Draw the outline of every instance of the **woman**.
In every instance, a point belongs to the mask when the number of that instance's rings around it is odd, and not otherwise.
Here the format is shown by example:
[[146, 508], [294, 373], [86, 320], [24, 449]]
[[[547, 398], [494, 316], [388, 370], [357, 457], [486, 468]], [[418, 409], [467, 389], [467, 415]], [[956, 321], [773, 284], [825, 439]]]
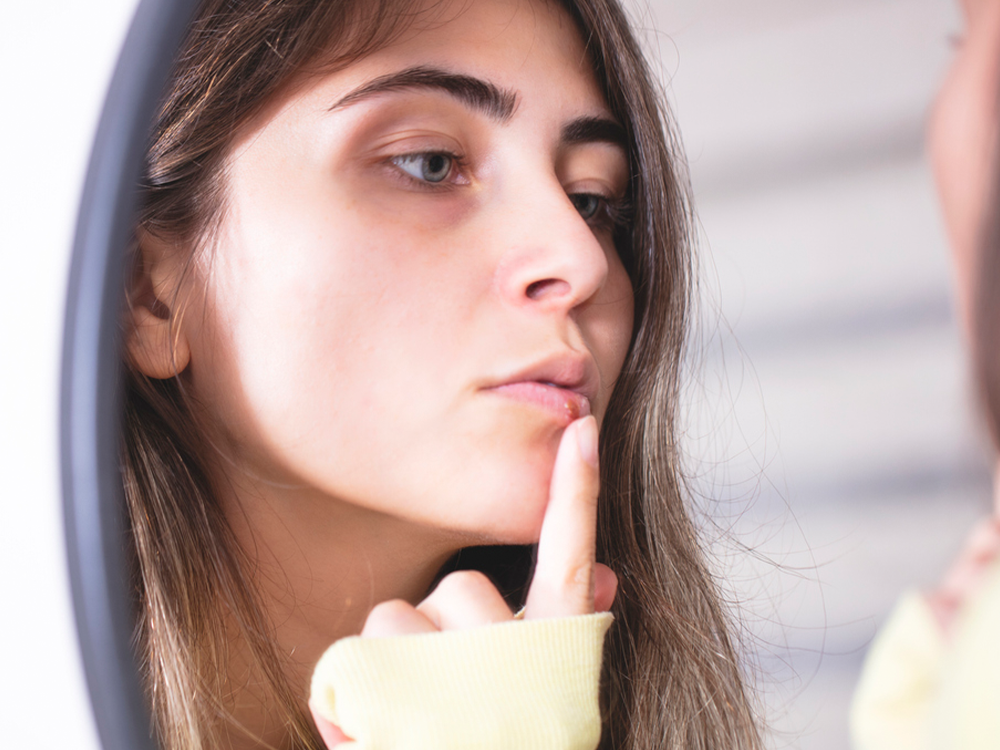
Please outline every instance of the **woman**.
[[[966, 750], [996, 747], [1000, 733], [1000, 653], [996, 638], [1000, 622], [1000, 493], [995, 493], [993, 513], [974, 528], [964, 549], [938, 588], [926, 593], [911, 592], [904, 595], [869, 654], [853, 704], [851, 723], [857, 749], [877, 748]], [[972, 349], [974, 372], [981, 392], [984, 416], [995, 446], [1000, 445], [1000, 295], [997, 288], [1000, 277], [1000, 213], [992, 209], [1000, 182], [997, 176], [998, 105], [1000, 101], [1000, 3], [996, 0], [963, 0], [966, 27], [951, 69], [935, 105], [929, 129], [929, 147], [953, 255], [959, 314]]]
[[[126, 324], [129, 387], [123, 460], [135, 555], [137, 638], [157, 731], [164, 748], [320, 747], [305, 706], [310, 670], [328, 644], [358, 633], [377, 636], [474, 627], [511, 620], [526, 596], [525, 619], [564, 617], [612, 608], [616, 619], [605, 646], [601, 746], [620, 748], [757, 748], [760, 738], [722, 609], [685, 508], [674, 437], [678, 373], [689, 291], [688, 211], [679, 156], [664, 141], [661, 106], [628, 25], [614, 0], [343, 0], [205, 1], [180, 57], [150, 147]], [[533, 543], [541, 536], [537, 570], [527, 593]], [[331, 745], [343, 738], [333, 726], [322, 726]]]

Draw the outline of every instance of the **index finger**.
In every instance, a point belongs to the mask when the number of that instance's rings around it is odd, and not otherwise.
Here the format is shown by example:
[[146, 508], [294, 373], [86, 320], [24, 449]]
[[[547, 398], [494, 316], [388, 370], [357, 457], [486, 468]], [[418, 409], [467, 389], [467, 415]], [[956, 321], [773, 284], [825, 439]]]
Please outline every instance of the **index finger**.
[[592, 415], [573, 422], [565, 431], [557, 453], [550, 489], [550, 495], [539, 539], [537, 564], [526, 602], [525, 617], [531, 619], [588, 614], [594, 612], [594, 578], [597, 506], [599, 483], [597, 451], [598, 438], [596, 421]]

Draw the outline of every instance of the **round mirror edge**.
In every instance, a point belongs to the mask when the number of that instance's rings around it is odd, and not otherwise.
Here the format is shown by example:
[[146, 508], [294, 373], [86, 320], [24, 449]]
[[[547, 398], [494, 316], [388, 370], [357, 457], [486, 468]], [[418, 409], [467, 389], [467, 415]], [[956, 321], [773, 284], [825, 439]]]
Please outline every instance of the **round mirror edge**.
[[123, 250], [129, 241], [149, 130], [178, 48], [200, 0], [140, 0], [133, 17], [108, 88], [86, 174], [71, 257], [65, 316], [60, 391], [60, 456], [64, 525], [72, 600], [81, 655], [98, 735], [104, 750], [139, 750], [156, 748], [133, 652], [129, 582], [125, 566], [122, 486], [119, 470], [120, 387], [119, 316], [121, 305]]

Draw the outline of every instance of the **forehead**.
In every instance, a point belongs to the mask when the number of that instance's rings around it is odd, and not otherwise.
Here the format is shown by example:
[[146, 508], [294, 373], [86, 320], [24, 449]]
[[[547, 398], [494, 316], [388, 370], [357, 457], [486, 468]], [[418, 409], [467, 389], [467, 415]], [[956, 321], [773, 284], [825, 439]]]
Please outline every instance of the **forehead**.
[[[414, 46], [419, 46], [425, 41], [449, 41], [452, 47], [493, 48], [497, 42], [526, 52], [540, 43], [544, 45], [551, 42], [563, 47], [569, 45], [581, 52], [583, 47], [578, 29], [561, 4], [547, 0], [420, 0], [405, 25], [405, 29], [389, 47], [401, 50]], [[518, 39], [520, 44], [511, 44]]]
[[575, 22], [558, 3], [542, 0], [425, 0], [417, 9], [401, 34], [389, 44], [349, 66], [349, 74], [359, 82], [395, 70], [418, 66], [456, 70], [482, 78], [527, 98], [537, 95], [549, 100], [551, 104], [576, 102], [606, 109], [584, 44]]
[[[319, 122], [342, 103], [379, 82], [420, 70], [436, 70], [485, 83], [512, 103], [510, 117], [498, 118], [502, 125], [515, 126], [525, 137], [564, 134], [568, 123], [587, 119], [617, 121], [606, 102], [578, 27], [561, 4], [550, 0], [420, 0], [415, 9], [410, 5], [392, 40], [349, 62], [312, 68], [282, 91], [247, 124], [233, 141], [231, 153], [238, 153], [266, 127]], [[606, 140], [627, 149], [622, 129], [616, 127], [616, 138], [586, 138], [581, 140]]]

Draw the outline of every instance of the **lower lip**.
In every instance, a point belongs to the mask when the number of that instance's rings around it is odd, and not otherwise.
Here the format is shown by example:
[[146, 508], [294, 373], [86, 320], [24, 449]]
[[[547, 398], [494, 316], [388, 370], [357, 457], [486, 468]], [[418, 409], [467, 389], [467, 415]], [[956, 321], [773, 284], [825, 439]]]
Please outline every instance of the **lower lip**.
[[567, 424], [591, 413], [590, 401], [587, 397], [571, 390], [533, 381], [527, 381], [508, 384], [492, 388], [487, 391], [547, 410], [566, 420]]

